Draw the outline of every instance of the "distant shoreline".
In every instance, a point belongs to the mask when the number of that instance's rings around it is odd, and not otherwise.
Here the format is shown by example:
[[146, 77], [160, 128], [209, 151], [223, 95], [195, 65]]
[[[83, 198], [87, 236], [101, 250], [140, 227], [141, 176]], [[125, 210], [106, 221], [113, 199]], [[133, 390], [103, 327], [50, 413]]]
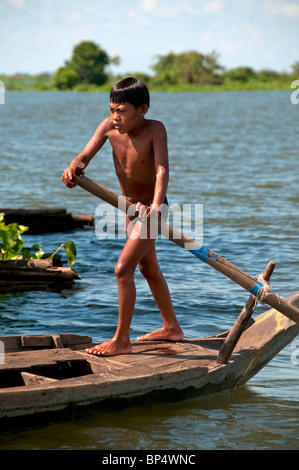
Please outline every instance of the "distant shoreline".
[[[171, 93], [188, 92], [210, 92], [233, 91], [262, 91], [266, 90], [273, 91], [290, 90], [292, 81], [285, 82], [275, 81], [267, 83], [259, 82], [253, 80], [245, 83], [228, 82], [220, 85], [210, 84], [199, 85], [195, 84], [186, 84], [162, 86], [149, 86], [151, 92], [167, 92]], [[0, 79], [7, 91], [32, 92], [52, 91], [53, 92], [109, 92], [113, 84], [112, 82], [100, 87], [92, 85], [78, 85], [72, 89], [58, 90], [57, 88], [44, 84], [12, 82], [0, 76]]]

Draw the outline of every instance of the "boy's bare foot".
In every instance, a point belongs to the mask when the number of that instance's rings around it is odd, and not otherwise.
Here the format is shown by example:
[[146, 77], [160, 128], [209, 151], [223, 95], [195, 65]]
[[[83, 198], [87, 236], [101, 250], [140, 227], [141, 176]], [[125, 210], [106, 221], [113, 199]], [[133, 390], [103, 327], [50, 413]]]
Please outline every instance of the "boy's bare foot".
[[132, 350], [132, 347], [130, 341], [125, 341], [112, 339], [105, 342], [88, 349], [86, 349], [86, 352], [90, 354], [101, 356], [111, 356], [125, 354], [130, 354]]
[[178, 341], [182, 340], [184, 336], [183, 331], [179, 328], [163, 327], [159, 329], [145, 335], [137, 338], [137, 341], [155, 341], [159, 340], [174, 341]]

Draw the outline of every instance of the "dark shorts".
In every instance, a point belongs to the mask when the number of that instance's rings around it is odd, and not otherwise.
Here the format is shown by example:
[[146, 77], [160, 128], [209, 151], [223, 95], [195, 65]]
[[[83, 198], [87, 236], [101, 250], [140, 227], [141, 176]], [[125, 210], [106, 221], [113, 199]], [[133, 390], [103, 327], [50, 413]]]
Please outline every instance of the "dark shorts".
[[[162, 206], [162, 207], [160, 212], [162, 217], [166, 220], [168, 216], [169, 206], [168, 200], [166, 195], [163, 203]], [[147, 204], [143, 204], [147, 207], [150, 207], [151, 205], [151, 203]]]
[[[162, 217], [166, 220], [168, 216], [169, 206], [167, 197], [166, 195], [160, 211]], [[136, 211], [136, 214], [131, 216], [129, 216], [129, 218], [131, 221], [138, 217], [138, 213]], [[148, 211], [150, 208], [152, 203], [143, 203], [144, 206], [148, 208]]]

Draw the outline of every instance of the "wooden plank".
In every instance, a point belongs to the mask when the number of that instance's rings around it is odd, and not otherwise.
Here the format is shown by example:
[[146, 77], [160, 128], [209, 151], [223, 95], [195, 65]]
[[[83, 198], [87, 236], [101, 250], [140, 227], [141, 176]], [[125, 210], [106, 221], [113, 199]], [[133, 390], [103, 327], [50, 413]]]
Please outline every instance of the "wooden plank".
[[24, 384], [25, 386], [36, 385], [51, 384], [57, 382], [57, 379], [54, 379], [26, 372], [21, 372], [21, 376], [24, 382]]
[[21, 344], [22, 348], [52, 348], [54, 343], [53, 340], [52, 336], [48, 335], [23, 335], [25, 336], [21, 336]]
[[12, 352], [23, 351], [25, 346], [27, 350], [31, 347], [35, 348], [47, 346], [51, 348], [68, 348], [74, 350], [82, 349], [86, 348], [91, 347], [92, 342], [92, 338], [87, 335], [80, 335], [69, 333], [65, 333], [61, 334], [41, 335], [30, 335], [4, 336], [0, 336], [0, 340], [3, 344], [6, 353]]
[[0, 260], [0, 292], [26, 291], [29, 290], [43, 290], [47, 289], [60, 288], [74, 284], [74, 281], [82, 278], [70, 267], [54, 266], [52, 260], [42, 259], [38, 260], [32, 259], [28, 260]]
[[56, 267], [54, 268], [50, 268], [43, 270], [29, 269], [11, 269], [7, 270], [3, 269], [0, 270], [0, 280], [6, 281], [10, 280], [15, 281], [35, 281], [39, 280], [43, 282], [56, 282], [70, 282], [76, 279], [80, 279], [80, 277], [72, 268], [62, 267]]
[[0, 271], [5, 270], [5, 271], [12, 270], [17, 270], [24, 271], [25, 269], [32, 270], [44, 270], [48, 268], [52, 268], [53, 266], [53, 260], [43, 259], [17, 259], [15, 260], [1, 260], [0, 263]]

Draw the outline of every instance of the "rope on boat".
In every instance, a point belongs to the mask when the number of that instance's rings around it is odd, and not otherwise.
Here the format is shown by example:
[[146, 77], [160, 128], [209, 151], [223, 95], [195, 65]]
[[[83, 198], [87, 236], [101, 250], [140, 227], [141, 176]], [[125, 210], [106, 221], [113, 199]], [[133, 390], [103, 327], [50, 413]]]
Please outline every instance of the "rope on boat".
[[270, 280], [266, 281], [263, 277], [263, 273], [262, 273], [257, 276], [257, 281], [258, 281], [255, 285], [250, 291], [253, 295], [255, 295], [258, 301], [262, 304], [264, 304], [267, 297], [272, 292]]

